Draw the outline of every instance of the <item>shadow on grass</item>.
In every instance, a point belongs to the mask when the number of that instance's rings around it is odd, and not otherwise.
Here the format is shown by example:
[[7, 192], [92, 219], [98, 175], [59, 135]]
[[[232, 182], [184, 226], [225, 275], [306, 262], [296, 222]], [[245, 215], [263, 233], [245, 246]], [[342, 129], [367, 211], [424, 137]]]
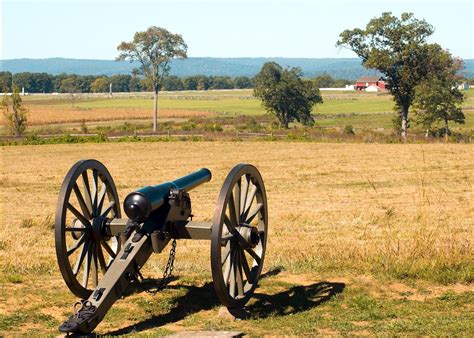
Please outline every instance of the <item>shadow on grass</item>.
[[300, 312], [305, 311], [322, 304], [328, 301], [336, 295], [343, 292], [345, 285], [344, 283], [324, 282], [320, 282], [305, 286], [295, 286], [285, 291], [270, 295], [256, 293], [252, 296], [258, 300], [245, 309], [250, 313], [252, 319], [265, 318], [269, 316], [294, 314]]
[[[287, 315], [305, 311], [315, 306], [317, 306], [329, 300], [334, 296], [344, 290], [345, 284], [341, 283], [321, 282], [306, 286], [295, 286], [285, 291], [276, 294], [270, 295], [255, 293], [253, 296], [257, 301], [244, 309], [251, 319], [265, 318], [269, 316], [282, 315]], [[186, 293], [172, 301], [174, 306], [168, 313], [157, 316], [153, 316], [139, 323], [111, 332], [105, 333], [105, 335], [120, 335], [138, 332], [176, 322], [181, 320], [192, 314], [205, 310], [209, 310], [221, 304], [214, 292], [213, 284], [209, 282], [201, 286], [189, 286], [175, 285], [166, 287], [169, 289], [186, 289]], [[277, 268], [262, 275], [261, 278], [267, 278], [279, 274], [282, 270]]]

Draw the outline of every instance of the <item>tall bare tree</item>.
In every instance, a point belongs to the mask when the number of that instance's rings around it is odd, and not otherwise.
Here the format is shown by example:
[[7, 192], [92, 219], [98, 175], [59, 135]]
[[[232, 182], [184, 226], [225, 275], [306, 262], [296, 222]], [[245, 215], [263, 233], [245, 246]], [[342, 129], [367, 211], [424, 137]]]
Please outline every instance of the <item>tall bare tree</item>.
[[140, 63], [140, 67], [133, 71], [143, 76], [152, 84], [154, 92], [154, 108], [153, 131], [157, 131], [158, 92], [159, 92], [164, 79], [169, 73], [171, 60], [175, 58], [179, 58], [183, 59], [187, 57], [187, 47], [181, 35], [172, 33], [163, 28], [152, 26], [145, 31], [135, 33], [133, 41], [129, 42], [122, 42], [117, 48], [120, 53], [116, 60], [129, 60], [131, 63], [135, 61]]

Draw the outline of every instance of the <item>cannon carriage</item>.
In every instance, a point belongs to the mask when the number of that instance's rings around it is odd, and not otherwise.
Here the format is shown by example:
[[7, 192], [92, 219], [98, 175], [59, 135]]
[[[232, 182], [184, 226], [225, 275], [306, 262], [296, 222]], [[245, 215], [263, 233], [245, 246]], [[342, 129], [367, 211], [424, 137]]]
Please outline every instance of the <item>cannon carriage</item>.
[[177, 239], [209, 240], [211, 268], [214, 288], [221, 303], [230, 309], [242, 308], [250, 298], [257, 286], [264, 262], [268, 230], [268, 211], [265, 187], [260, 173], [253, 165], [239, 164], [230, 171], [219, 193], [212, 222], [193, 221], [190, 191], [211, 180], [212, 174], [205, 168], [170, 182], [144, 187], [127, 195], [122, 206], [127, 217], [122, 217], [117, 191], [111, 175], [103, 164], [95, 160], [83, 160], [76, 163], [67, 174], [60, 189], [55, 221], [55, 242], [59, 269], [69, 290], [80, 299], [74, 306], [76, 311], [58, 329], [65, 333], [88, 333], [93, 331], [113, 304], [123, 293], [130, 284], [141, 276], [140, 270], [152, 254], [162, 252], [168, 244], [172, 242], [171, 252], [162, 282], [166, 281], [171, 272]]

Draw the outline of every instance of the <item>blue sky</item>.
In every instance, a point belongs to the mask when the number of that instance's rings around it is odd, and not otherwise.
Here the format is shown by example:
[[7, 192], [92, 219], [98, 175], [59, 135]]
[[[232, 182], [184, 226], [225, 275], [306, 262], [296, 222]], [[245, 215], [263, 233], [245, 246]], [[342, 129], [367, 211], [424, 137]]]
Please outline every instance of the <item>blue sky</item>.
[[305, 57], [312, 58], [335, 57], [355, 57], [351, 51], [334, 47], [340, 32], [347, 28], [362, 27], [373, 17], [390, 10], [397, 15], [404, 11], [414, 12], [416, 17], [425, 19], [434, 26], [436, 31], [431, 40], [450, 50], [454, 55], [464, 58], [474, 58], [474, 0], [431, 1], [423, 0], [326, 0], [322, 1], [288, 0], [206, 0], [202, 1], [182, 0], [167, 1], [155, 0], [84, 0], [0, 0], [2, 21], [1, 59], [61, 57], [96, 59], [113, 59], [117, 54], [116, 47], [122, 40], [132, 40], [134, 32], [143, 30], [152, 25], [164, 27], [173, 32], [182, 34], [189, 47], [187, 56], [236, 57]]

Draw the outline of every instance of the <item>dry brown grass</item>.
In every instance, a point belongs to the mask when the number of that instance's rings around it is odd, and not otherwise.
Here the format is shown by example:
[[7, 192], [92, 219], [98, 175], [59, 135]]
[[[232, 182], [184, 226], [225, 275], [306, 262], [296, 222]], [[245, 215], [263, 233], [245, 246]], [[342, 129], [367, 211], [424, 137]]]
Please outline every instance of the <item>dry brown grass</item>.
[[[213, 181], [191, 192], [195, 220], [211, 220], [217, 195], [226, 175], [233, 165], [242, 162], [254, 163], [261, 171], [266, 184], [269, 205], [270, 227], [267, 267], [280, 265], [290, 272], [334, 273], [339, 274], [349, 272], [390, 276], [396, 278], [418, 278], [444, 283], [473, 281], [474, 202], [474, 147], [470, 145], [382, 145], [245, 142], [180, 142], [160, 143], [133, 143], [2, 147], [1, 186], [0, 270], [5, 275], [29, 275], [50, 273], [58, 277], [54, 254], [54, 241], [51, 226], [59, 187], [67, 171], [76, 160], [95, 157], [108, 167], [116, 183], [121, 201], [127, 193], [140, 186], [167, 181], [201, 167], [207, 167], [214, 173]], [[177, 271], [184, 276], [189, 270], [207, 275], [209, 270], [209, 242], [181, 241], [178, 246]], [[150, 273], [160, 270], [152, 263], [147, 265]], [[162, 262], [166, 255], [157, 255], [153, 259]]]
[[[84, 122], [93, 122], [104, 121], [123, 120], [151, 119], [152, 114], [152, 110], [141, 108], [79, 108], [49, 105], [26, 105], [29, 111], [28, 116], [28, 125], [40, 125], [61, 123]], [[174, 109], [160, 109], [159, 114], [159, 118], [179, 118], [208, 117], [214, 113], [203, 111], [198, 111]], [[5, 119], [3, 115], [0, 115], [0, 124], [5, 125]]]

